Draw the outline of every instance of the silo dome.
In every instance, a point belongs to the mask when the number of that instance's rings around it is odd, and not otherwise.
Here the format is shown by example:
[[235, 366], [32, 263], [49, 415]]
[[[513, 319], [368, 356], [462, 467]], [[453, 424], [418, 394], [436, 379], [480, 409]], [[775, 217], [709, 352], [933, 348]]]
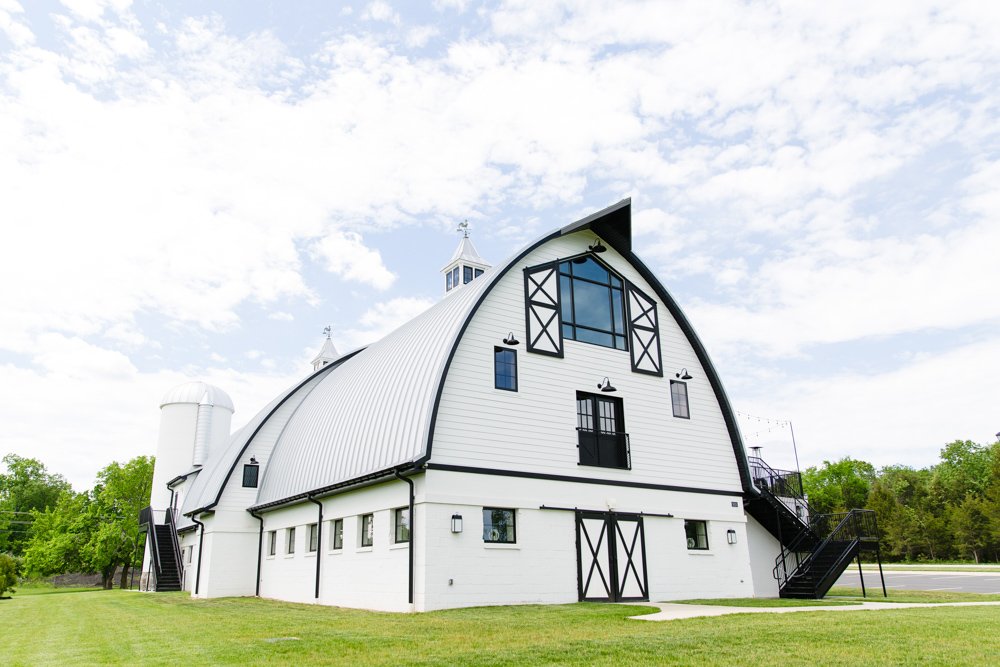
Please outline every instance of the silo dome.
[[160, 408], [172, 404], [183, 404], [208, 405], [225, 409], [234, 413], [234, 407], [231, 399], [228, 394], [219, 388], [201, 381], [192, 381], [177, 386], [169, 390], [163, 397], [160, 403]]

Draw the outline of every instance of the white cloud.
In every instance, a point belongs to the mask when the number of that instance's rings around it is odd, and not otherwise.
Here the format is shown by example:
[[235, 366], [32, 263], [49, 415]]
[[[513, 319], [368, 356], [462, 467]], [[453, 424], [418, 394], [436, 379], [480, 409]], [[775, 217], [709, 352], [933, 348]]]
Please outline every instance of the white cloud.
[[269, 320], [282, 321], [294, 321], [294, 316], [290, 313], [282, 311], [276, 311], [268, 314], [267, 317]]
[[339, 275], [346, 279], [370, 285], [380, 290], [388, 289], [397, 277], [383, 264], [380, 253], [365, 246], [361, 235], [351, 232], [334, 232], [325, 236], [313, 246], [314, 252], [325, 262], [327, 270]]
[[406, 40], [406, 44], [411, 47], [418, 48], [423, 48], [433, 38], [437, 37], [440, 33], [439, 29], [432, 25], [415, 26], [407, 32]]
[[400, 22], [400, 16], [392, 7], [389, 3], [382, 0], [372, 0], [365, 8], [361, 16], [362, 19], [374, 21], [391, 23], [398, 26]]
[[374, 342], [378, 340], [434, 305], [435, 301], [423, 298], [402, 297], [379, 303], [366, 311], [359, 320], [360, 327], [343, 330], [342, 334], [338, 336], [335, 342], [338, 350], [349, 351]]

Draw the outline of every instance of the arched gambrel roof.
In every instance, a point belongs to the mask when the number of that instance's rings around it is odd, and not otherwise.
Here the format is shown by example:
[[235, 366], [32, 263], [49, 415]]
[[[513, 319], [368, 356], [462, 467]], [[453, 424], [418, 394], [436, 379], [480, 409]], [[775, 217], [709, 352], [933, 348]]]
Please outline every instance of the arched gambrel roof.
[[[337, 363], [311, 390], [282, 429], [264, 472], [254, 510], [261, 510], [329, 492], [338, 488], [392, 474], [396, 470], [418, 468], [432, 459], [434, 427], [447, 374], [464, 331], [494, 285], [534, 249], [557, 237], [589, 229], [610, 244], [638, 270], [677, 322], [693, 348], [710, 382], [726, 423], [744, 490], [753, 491], [748, 465], [734, 413], [707, 351], [675, 300], [631, 249], [631, 200], [626, 199], [538, 239], [479, 278], [446, 296], [442, 301], [377, 342]], [[214, 474], [202, 497], [221, 487], [232, 472], [232, 466], [225, 475]], [[243, 452], [255, 434], [249, 433], [241, 448], [232, 446], [226, 450]], [[265, 415], [257, 427], [258, 431], [270, 415]]]

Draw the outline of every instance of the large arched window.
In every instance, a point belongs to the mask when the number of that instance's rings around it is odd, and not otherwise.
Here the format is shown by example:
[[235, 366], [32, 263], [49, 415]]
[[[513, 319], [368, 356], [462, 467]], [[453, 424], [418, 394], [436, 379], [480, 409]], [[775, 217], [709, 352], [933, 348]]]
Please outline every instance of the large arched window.
[[624, 313], [623, 280], [610, 271], [592, 257], [586, 256], [559, 263], [561, 311], [564, 338], [625, 350], [627, 346], [627, 333]]

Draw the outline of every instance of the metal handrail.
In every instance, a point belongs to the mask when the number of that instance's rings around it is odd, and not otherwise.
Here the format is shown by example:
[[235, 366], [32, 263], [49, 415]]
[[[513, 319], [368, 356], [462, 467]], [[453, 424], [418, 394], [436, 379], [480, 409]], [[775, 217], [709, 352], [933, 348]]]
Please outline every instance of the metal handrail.
[[181, 556], [181, 552], [174, 515], [174, 509], [168, 508], [166, 512], [166, 524], [170, 527], [171, 545], [174, 555], [177, 568], [178, 580], [183, 582], [184, 564]]
[[[818, 515], [813, 523], [820, 531], [837, 520], [836, 525], [814, 549], [801, 561], [798, 557], [800, 552], [792, 550], [801, 545], [804, 534], [801, 535], [779, 554], [772, 574], [781, 587], [792, 576], [804, 574], [810, 570], [813, 564], [815, 555], [822, 552], [831, 542], [851, 542], [852, 546], [855, 542], [878, 541], [877, 519], [874, 510], [854, 509], [849, 512]], [[787, 555], [795, 553], [796, 566], [789, 572], [787, 566]], [[824, 578], [839, 564], [838, 560], [820, 579]], [[821, 535], [823, 533], [815, 530], [814, 534]]]
[[[599, 462], [592, 465], [598, 465], [604, 467], [610, 467], [629, 470], [632, 468], [629, 434], [624, 432], [611, 432], [577, 427], [578, 439], [583, 438], [592, 438], [595, 449], [596, 450], [601, 438], [606, 438], [614, 440], [617, 447], [619, 447], [624, 460], [624, 465], [620, 466]], [[578, 444], [578, 448], [582, 445]]]
[[770, 466], [760, 458], [755, 456], [748, 456], [752, 480], [759, 489], [778, 498], [793, 498], [796, 505], [800, 505], [808, 518], [804, 519], [796, 511], [796, 516], [805, 522], [814, 513], [805, 496], [801, 473], [796, 471], [777, 470]]

